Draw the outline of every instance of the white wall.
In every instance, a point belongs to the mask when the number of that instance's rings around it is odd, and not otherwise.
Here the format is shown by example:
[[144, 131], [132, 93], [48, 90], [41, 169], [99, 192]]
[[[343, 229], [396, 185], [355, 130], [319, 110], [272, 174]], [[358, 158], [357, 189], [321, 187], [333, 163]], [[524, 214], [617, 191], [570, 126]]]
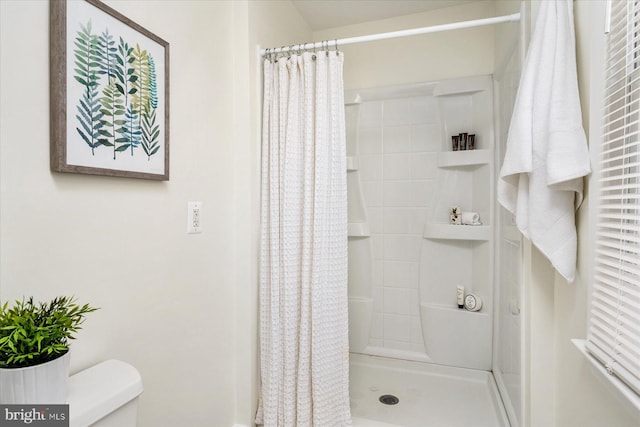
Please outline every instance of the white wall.
[[256, 231], [258, 224], [255, 202], [259, 185], [254, 183], [259, 171], [253, 159], [254, 145], [251, 139], [251, 129], [249, 125], [251, 117], [251, 95], [248, 84], [251, 75], [249, 65], [250, 61], [248, 1], [233, 1], [233, 23], [236, 33], [233, 41], [234, 57], [234, 124], [235, 134], [233, 139], [235, 149], [233, 187], [235, 191], [236, 222], [234, 242], [235, 246], [236, 270], [233, 283], [236, 290], [235, 303], [234, 335], [235, 339], [235, 425], [251, 425], [257, 401], [257, 327], [256, 322], [257, 310], [252, 310], [256, 303], [257, 245]]
[[[493, 68], [493, 40], [494, 30], [492, 26], [482, 27], [350, 45], [339, 47], [345, 53], [344, 78], [345, 89], [376, 87], [431, 81], [476, 75], [492, 74]], [[471, 4], [451, 7], [438, 10], [314, 32], [313, 37], [314, 41], [328, 40], [400, 30], [494, 16], [494, 6], [492, 2], [479, 2]]]
[[[49, 73], [48, 1], [0, 1], [1, 26], [0, 192], [0, 296], [3, 301], [34, 295], [39, 301], [59, 294], [76, 295], [79, 300], [102, 308], [89, 316], [72, 349], [72, 372], [111, 357], [129, 361], [141, 371], [145, 389], [141, 399], [140, 426], [228, 426], [234, 424], [235, 354], [234, 348], [235, 268], [244, 261], [236, 256], [235, 240], [248, 240], [248, 231], [236, 231], [235, 194], [247, 190], [245, 182], [234, 187], [234, 80], [233, 51], [234, 28], [232, 2], [174, 1], [108, 1], [113, 7], [171, 43], [171, 181], [164, 182], [53, 173], [49, 171]], [[202, 200], [202, 235], [186, 235], [186, 209], [188, 200]]]

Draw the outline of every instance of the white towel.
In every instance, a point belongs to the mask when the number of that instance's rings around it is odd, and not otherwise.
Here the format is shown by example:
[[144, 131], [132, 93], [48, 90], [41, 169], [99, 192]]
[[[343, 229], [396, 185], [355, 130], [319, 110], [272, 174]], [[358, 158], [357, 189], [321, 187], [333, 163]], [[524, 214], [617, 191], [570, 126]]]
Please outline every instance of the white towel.
[[461, 221], [462, 225], [482, 225], [479, 214], [476, 212], [462, 212], [461, 217]]
[[509, 131], [505, 156], [498, 184], [498, 201], [515, 216], [518, 228], [551, 262], [556, 270], [569, 281], [573, 281], [575, 273], [577, 239], [575, 227], [575, 211], [582, 202], [583, 177], [590, 173], [589, 155], [582, 123], [577, 80], [572, 0], [552, 0], [541, 2], [535, 29], [526, 58]]

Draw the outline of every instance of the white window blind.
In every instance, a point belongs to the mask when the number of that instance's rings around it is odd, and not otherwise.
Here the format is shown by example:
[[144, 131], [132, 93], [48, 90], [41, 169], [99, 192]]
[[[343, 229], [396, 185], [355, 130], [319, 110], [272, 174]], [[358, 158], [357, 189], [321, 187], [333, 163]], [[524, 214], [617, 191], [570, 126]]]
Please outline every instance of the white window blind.
[[587, 350], [603, 364], [609, 374], [616, 376], [630, 387], [635, 393], [640, 395], [640, 1], [612, 0], [610, 30], [606, 44], [607, 53], [603, 136], [601, 142], [597, 180], [600, 190], [598, 199], [599, 209], [596, 221], [595, 272], [591, 302], [589, 332], [586, 345]]

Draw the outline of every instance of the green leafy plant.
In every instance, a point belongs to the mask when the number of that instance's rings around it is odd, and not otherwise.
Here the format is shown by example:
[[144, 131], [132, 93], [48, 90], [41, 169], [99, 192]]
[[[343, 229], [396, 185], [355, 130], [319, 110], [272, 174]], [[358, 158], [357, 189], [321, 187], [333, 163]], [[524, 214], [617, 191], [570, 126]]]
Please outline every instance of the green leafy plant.
[[86, 304], [81, 306], [77, 304], [75, 299], [71, 297], [57, 297], [48, 302], [35, 304], [32, 297], [26, 300], [18, 301], [10, 308], [7, 302], [0, 306], [0, 368], [16, 368], [32, 366], [47, 362], [61, 356], [68, 351], [69, 341], [75, 338], [75, 333], [80, 330], [86, 314], [98, 310]]

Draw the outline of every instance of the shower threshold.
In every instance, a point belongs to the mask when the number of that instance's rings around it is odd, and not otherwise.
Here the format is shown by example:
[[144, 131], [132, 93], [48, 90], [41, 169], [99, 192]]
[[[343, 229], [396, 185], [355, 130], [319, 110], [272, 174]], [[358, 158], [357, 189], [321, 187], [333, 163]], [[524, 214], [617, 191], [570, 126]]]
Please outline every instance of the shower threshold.
[[[508, 427], [509, 423], [493, 377], [491, 372], [359, 354], [350, 353], [350, 387], [351, 409], [354, 427]], [[394, 404], [384, 404], [380, 398], [390, 395], [396, 397], [398, 401]]]

